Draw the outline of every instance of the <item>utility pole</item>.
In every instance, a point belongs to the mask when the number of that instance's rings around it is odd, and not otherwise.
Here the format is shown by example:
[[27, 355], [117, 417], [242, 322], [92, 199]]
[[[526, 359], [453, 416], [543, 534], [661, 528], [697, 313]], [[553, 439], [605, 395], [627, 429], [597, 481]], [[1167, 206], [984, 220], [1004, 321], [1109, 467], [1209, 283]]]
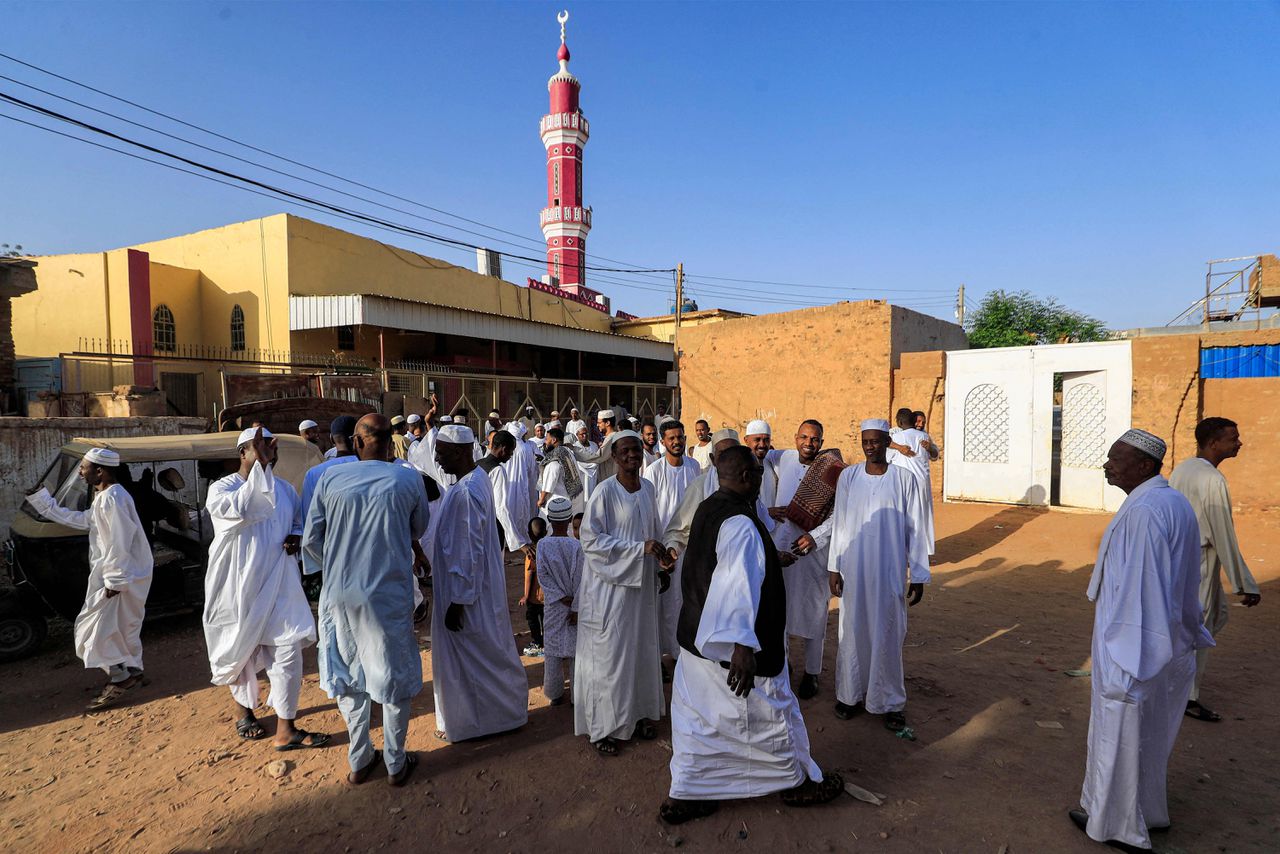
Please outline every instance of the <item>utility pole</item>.
[[677, 266], [676, 277], [676, 305], [673, 335], [673, 367], [677, 382], [673, 394], [673, 400], [672, 413], [673, 417], [680, 418], [679, 394], [680, 351], [679, 346], [679, 333], [681, 324], [683, 308], [683, 265], [681, 261]]
[[955, 314], [959, 325], [963, 327], [965, 318], [965, 286], [963, 283], [959, 285], [957, 299]]

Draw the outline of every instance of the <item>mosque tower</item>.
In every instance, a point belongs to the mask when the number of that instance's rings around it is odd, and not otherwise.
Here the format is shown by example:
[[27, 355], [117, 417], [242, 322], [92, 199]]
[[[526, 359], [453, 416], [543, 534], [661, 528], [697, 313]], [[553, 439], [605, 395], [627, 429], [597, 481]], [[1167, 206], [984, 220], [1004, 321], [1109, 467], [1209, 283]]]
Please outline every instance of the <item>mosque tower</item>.
[[565, 40], [565, 26], [570, 14], [565, 10], [558, 15], [561, 42], [557, 55], [559, 70], [549, 79], [550, 111], [540, 121], [540, 132], [547, 159], [547, 206], [540, 211], [540, 224], [547, 246], [547, 273], [562, 289], [579, 296], [594, 300], [598, 293], [586, 288], [586, 237], [592, 225], [592, 210], [583, 203], [583, 149], [589, 137], [589, 125], [579, 106], [581, 83], [568, 69], [570, 53]]

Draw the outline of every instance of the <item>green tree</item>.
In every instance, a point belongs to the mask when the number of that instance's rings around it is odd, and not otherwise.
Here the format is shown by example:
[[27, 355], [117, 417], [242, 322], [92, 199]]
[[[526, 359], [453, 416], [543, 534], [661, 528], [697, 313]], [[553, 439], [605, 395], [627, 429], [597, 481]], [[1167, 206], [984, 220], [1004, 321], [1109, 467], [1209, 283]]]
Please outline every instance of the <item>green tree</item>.
[[1109, 333], [1102, 321], [1066, 307], [1052, 297], [1039, 298], [1024, 290], [1012, 293], [997, 290], [986, 293], [977, 310], [966, 316], [965, 327], [971, 348], [987, 348], [1082, 342], [1105, 340]]
[[4, 244], [0, 244], [0, 257], [18, 257], [24, 255], [23, 248], [19, 243], [12, 246], [6, 243]]

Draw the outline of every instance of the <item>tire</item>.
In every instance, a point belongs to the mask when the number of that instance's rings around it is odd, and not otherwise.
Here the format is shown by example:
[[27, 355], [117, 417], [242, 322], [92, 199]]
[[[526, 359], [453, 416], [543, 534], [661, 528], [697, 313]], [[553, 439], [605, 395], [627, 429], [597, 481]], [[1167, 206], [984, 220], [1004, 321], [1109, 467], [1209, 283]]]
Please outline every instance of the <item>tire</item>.
[[48, 633], [48, 627], [45, 618], [37, 613], [33, 613], [20, 599], [14, 598], [0, 599], [0, 662], [14, 661], [31, 656], [43, 645]]

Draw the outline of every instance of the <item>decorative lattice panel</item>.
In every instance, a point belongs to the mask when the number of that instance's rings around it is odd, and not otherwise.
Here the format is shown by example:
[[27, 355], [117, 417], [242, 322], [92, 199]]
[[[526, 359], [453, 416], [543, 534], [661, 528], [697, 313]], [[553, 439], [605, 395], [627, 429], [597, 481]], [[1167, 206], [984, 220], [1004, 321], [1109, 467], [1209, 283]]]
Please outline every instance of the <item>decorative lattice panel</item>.
[[1081, 383], [1071, 387], [1064, 396], [1062, 408], [1061, 464], [1065, 467], [1092, 469], [1100, 469], [1106, 458], [1105, 434], [1106, 408], [1104, 395], [1098, 386], [1088, 383]]
[[1010, 428], [1009, 405], [1005, 393], [999, 386], [992, 384], [982, 384], [973, 388], [966, 397], [964, 409], [964, 462], [1005, 464], [1009, 462]]

